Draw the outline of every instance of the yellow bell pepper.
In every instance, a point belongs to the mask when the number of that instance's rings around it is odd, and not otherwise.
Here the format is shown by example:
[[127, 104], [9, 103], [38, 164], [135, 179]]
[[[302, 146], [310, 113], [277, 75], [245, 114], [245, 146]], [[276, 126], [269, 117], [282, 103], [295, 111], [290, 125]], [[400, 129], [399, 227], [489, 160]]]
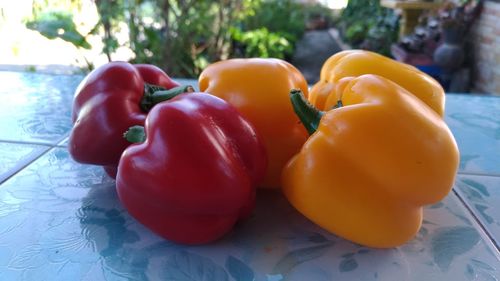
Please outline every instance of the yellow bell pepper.
[[309, 136], [294, 112], [289, 99], [289, 91], [293, 88], [299, 88], [307, 95], [308, 86], [304, 77], [294, 66], [282, 60], [274, 59], [250, 58], [252, 59], [231, 59], [214, 63], [205, 68], [199, 78], [199, 84], [200, 90], [222, 98], [237, 108], [254, 126], [263, 140], [268, 156], [268, 167], [264, 181], [261, 187], [279, 188], [282, 170], [285, 165], [300, 149]]
[[345, 78], [351, 78], [366, 74], [375, 74], [386, 78], [396, 83], [419, 98], [441, 116], [444, 114], [445, 94], [443, 89], [439, 83], [431, 77], [412, 66], [402, 63], [372, 52], [361, 50], [349, 50], [333, 54], [324, 64], [321, 70], [320, 79], [311, 89], [309, 96], [309, 101], [321, 110], [327, 110], [336, 104], [338, 97], [331, 97], [332, 89], [336, 87]]
[[354, 242], [367, 246], [386, 248], [400, 245], [411, 239], [419, 230], [422, 220], [423, 206], [441, 201], [451, 190], [459, 164], [459, 152], [454, 137], [440, 115], [411, 93], [389, 80], [380, 76], [368, 74], [344, 81], [344, 85], [336, 88], [343, 91], [335, 94], [340, 97], [337, 107], [326, 112], [320, 111], [310, 104], [299, 91], [292, 91], [291, 97], [295, 110], [307, 129], [312, 134], [299, 153], [288, 163], [283, 172], [283, 192], [294, 207], [314, 222], [329, 231]]

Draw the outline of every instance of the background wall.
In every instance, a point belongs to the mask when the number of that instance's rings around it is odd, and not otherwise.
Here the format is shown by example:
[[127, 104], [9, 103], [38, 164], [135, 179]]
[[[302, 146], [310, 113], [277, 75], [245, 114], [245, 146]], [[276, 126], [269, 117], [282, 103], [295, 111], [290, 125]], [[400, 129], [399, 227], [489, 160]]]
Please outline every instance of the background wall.
[[500, 95], [500, 8], [500, 1], [486, 1], [479, 19], [476, 21], [472, 30], [472, 39], [475, 62], [473, 72], [474, 81], [473, 90], [475, 92], [488, 93], [496, 95]]

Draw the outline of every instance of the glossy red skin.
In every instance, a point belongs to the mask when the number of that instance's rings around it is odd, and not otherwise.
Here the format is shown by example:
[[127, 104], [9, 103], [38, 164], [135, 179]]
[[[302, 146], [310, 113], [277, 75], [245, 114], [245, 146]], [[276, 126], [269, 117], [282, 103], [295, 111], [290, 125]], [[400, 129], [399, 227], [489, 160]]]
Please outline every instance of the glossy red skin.
[[156, 233], [169, 240], [184, 244], [201, 244], [216, 240], [229, 231], [238, 220], [249, 216], [254, 208], [255, 200], [255, 187], [264, 177], [267, 165], [267, 158], [264, 146], [252, 125], [231, 105], [218, 97], [203, 93], [190, 93], [181, 95], [169, 101], [158, 104], [150, 112], [146, 121], [146, 130], [147, 140], [143, 143], [131, 145], [124, 151], [119, 164], [116, 184], [119, 198], [132, 216]]
[[170, 89], [179, 85], [160, 69], [156, 66], [141, 64], [134, 65], [124, 62], [111, 62], [94, 70], [81, 82], [76, 91], [73, 106], [72, 120], [74, 124], [69, 140], [69, 151], [75, 161], [82, 163], [100, 165], [104, 166], [105, 171], [112, 177], [116, 177], [116, 171], [121, 153], [130, 145], [123, 137], [123, 133], [130, 127], [134, 125], [143, 125], [147, 114], [141, 110], [140, 103], [144, 90], [144, 82]]

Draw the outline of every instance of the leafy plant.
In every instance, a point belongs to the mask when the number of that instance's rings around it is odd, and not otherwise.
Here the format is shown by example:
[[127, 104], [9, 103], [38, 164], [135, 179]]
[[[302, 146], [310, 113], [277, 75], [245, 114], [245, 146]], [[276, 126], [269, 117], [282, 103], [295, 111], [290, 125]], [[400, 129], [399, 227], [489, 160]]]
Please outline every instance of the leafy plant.
[[233, 40], [240, 43], [240, 46], [243, 53], [239, 54], [244, 57], [263, 57], [267, 58], [271, 57], [284, 59], [286, 55], [290, 55], [293, 51], [293, 47], [286, 37], [278, 33], [270, 32], [266, 27], [250, 31], [243, 32], [238, 29], [232, 29], [233, 36]]
[[241, 18], [236, 24], [229, 29], [232, 42], [231, 57], [273, 57], [287, 59], [293, 52], [295, 42], [303, 35], [305, 28], [305, 21], [304, 14], [299, 3], [291, 0], [276, 0], [272, 1], [266, 0], [251, 1], [254, 3], [254, 11]]
[[90, 49], [91, 45], [87, 41], [85, 36], [79, 33], [73, 20], [72, 15], [66, 12], [58, 11], [52, 11], [45, 13], [41, 14], [38, 18], [27, 22], [26, 25], [28, 28], [39, 32], [44, 36], [50, 39], [59, 38], [72, 44], [77, 47], [86, 49]]
[[361, 48], [371, 50], [386, 55], [390, 55], [390, 45], [398, 40], [399, 18], [392, 10], [381, 7], [378, 0], [350, 0], [341, 15], [341, 33], [344, 40], [355, 48]]
[[271, 32], [279, 33], [288, 40], [294, 42], [302, 36], [305, 30], [305, 14], [303, 5], [294, 0], [277, 0], [269, 1], [257, 0], [257, 9], [254, 14], [246, 18], [241, 22], [242, 30], [245, 31], [249, 31], [264, 28], [268, 29]]
[[228, 57], [230, 45], [229, 27], [246, 14], [252, 13], [254, 4], [249, 0], [238, 0], [234, 1], [222, 0], [217, 1], [201, 0], [165, 0], [159, 1], [151, 0], [119, 1], [102, 1], [96, 1], [105, 37], [104, 43], [109, 49], [104, 52], [113, 53], [115, 45], [112, 34], [120, 31], [121, 23], [126, 22], [129, 29], [129, 40], [124, 45], [132, 50], [135, 56], [132, 62], [157, 64], [173, 76], [196, 77], [207, 63]]
[[[30, 29], [38, 32], [42, 35], [50, 39], [54, 39], [58, 38], [70, 43], [78, 49], [88, 49], [92, 48], [86, 38], [94, 31], [89, 32], [89, 34], [84, 35], [79, 32], [73, 20], [73, 15], [69, 12], [54, 10], [50, 10], [39, 14], [34, 18], [29, 20], [25, 23], [26, 27]], [[84, 56], [82, 56], [86, 63], [89, 70], [93, 69], [93, 64], [87, 60]]]
[[345, 34], [345, 38], [349, 43], [354, 44], [358, 44], [362, 42], [366, 36], [367, 32], [365, 24], [361, 22], [354, 22], [354, 23], [347, 27], [344, 33]]

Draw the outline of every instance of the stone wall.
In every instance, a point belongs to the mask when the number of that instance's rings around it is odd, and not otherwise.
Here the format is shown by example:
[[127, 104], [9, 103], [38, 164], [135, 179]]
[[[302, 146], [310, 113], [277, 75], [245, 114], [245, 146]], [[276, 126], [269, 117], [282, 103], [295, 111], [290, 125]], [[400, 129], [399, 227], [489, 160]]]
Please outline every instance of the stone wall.
[[473, 27], [471, 36], [473, 47], [474, 57], [473, 82], [473, 92], [488, 93], [496, 95], [500, 95], [500, 8], [500, 1], [486, 1], [479, 19], [475, 23]]

